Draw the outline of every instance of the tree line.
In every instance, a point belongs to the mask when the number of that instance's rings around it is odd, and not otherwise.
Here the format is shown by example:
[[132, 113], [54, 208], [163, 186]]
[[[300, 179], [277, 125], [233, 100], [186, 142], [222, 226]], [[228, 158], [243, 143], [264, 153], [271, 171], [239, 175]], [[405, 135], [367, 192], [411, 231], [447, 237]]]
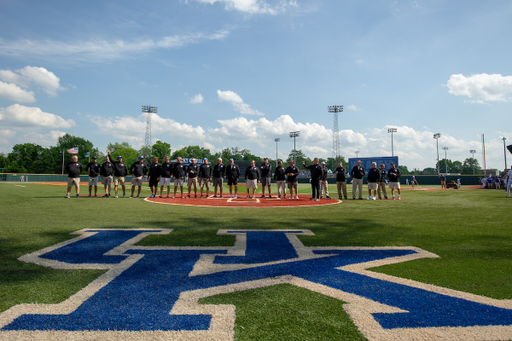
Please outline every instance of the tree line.
[[[69, 162], [70, 156], [67, 150], [78, 146], [78, 159], [84, 166], [90, 162], [92, 156], [97, 156], [99, 163], [103, 163], [106, 155], [95, 147], [92, 142], [83, 138], [66, 134], [58, 139], [57, 146], [45, 147], [32, 143], [16, 144], [7, 155], [0, 153], [0, 168], [4, 168], [4, 172], [11, 173], [56, 174], [62, 173], [62, 162], [64, 154], [64, 163]], [[170, 156], [171, 161], [178, 157], [187, 158], [196, 157], [200, 164], [204, 158], [208, 158], [211, 163], [215, 163], [217, 159], [221, 158], [224, 164], [228, 164], [228, 160], [232, 158], [237, 161], [263, 161], [263, 157], [252, 154], [250, 150], [237, 147], [228, 147], [217, 153], [213, 153], [208, 149], [196, 145], [185, 147], [175, 151]], [[152, 145], [149, 153], [145, 149], [136, 150], [127, 142], [108, 143], [107, 147], [113, 157], [122, 156], [125, 163], [129, 165], [137, 161], [139, 155], [149, 155], [158, 157], [160, 162], [163, 162], [164, 156], [169, 156], [171, 149], [171, 144], [159, 140]], [[464, 162], [447, 160], [439, 160], [439, 167], [441, 172], [468, 174], [473, 174], [473, 168], [476, 174], [481, 174], [481, 169], [477, 160], [472, 158], [467, 158]], [[285, 162], [290, 162], [295, 156], [296, 166], [302, 169], [302, 160], [311, 165], [313, 160], [300, 150], [291, 150]], [[416, 170], [409, 171], [406, 165], [400, 165], [398, 169], [404, 174], [420, 175], [425, 174], [437, 174], [437, 168], [426, 168], [422, 170]], [[340, 160], [346, 168], [348, 164], [344, 156], [333, 159], [332, 156], [326, 159], [319, 158], [319, 162], [325, 162], [327, 167], [333, 171]], [[275, 159], [269, 158], [270, 163], [275, 164]], [[88, 152], [90, 157], [86, 156]], [[149, 163], [150, 159], [145, 161]]]

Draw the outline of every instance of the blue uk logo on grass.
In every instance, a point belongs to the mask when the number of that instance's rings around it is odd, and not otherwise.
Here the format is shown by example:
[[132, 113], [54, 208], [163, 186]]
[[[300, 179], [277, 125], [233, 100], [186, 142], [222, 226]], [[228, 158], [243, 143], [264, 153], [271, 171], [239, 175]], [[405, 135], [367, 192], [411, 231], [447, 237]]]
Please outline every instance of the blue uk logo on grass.
[[53, 305], [37, 304], [24, 304], [15, 306], [0, 314], [0, 339], [121, 339], [160, 339], [228, 340], [234, 337], [235, 308], [230, 305], [199, 305], [198, 300], [203, 297], [285, 283], [298, 286], [336, 298], [347, 303], [344, 308], [364, 336], [371, 340], [401, 340], [424, 339], [495, 340], [512, 339], [512, 302], [505, 300], [501, 301], [368, 271], [370, 267], [437, 256], [424, 250], [413, 247], [366, 248], [346, 247], [304, 247], [298, 235], [314, 235], [308, 230], [219, 230], [218, 234], [237, 236], [234, 247], [146, 247], [134, 245], [149, 234], [168, 234], [172, 230], [80, 230], [78, 238], [23, 256], [19, 260], [57, 269], [109, 269], [106, 273], [62, 303]]

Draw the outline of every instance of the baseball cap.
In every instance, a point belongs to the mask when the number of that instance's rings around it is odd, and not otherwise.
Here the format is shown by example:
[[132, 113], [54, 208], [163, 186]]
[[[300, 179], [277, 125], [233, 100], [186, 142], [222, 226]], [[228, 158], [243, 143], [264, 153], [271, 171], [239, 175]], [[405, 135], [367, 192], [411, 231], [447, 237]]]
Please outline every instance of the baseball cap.
[[208, 158], [205, 158], [202, 160], [207, 161], [208, 161]]
[[322, 165], [325, 165], [325, 162], [321, 162]]
[[230, 158], [229, 161], [234, 161], [234, 159], [232, 158]]
[[122, 158], [122, 156], [118, 155], [120, 156], [117, 156], [118, 159]]
[[143, 156], [139, 156], [138, 160], [139, 159], [143, 159], [144, 157]]
[[92, 156], [92, 159], [97, 159], [97, 157], [96, 156]]

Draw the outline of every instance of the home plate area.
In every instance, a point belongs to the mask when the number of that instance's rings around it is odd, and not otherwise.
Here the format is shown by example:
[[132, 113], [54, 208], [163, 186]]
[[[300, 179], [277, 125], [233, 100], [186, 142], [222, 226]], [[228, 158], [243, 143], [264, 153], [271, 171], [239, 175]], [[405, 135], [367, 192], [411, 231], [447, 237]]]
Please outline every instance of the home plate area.
[[278, 198], [277, 196], [261, 198], [260, 196], [256, 196], [254, 198], [246, 198], [246, 195], [236, 198], [229, 198], [229, 195], [225, 196], [222, 198], [219, 197], [197, 198], [192, 197], [187, 199], [186, 194], [184, 198], [179, 197], [173, 198], [172, 197], [168, 198], [165, 196], [162, 198], [146, 198], [145, 200], [150, 202], [164, 204], [178, 205], [197, 206], [220, 207], [287, 207], [310, 206], [317, 206], [337, 204], [341, 203], [341, 200], [331, 199], [320, 199], [319, 201], [311, 200], [309, 195], [299, 195], [299, 199]]

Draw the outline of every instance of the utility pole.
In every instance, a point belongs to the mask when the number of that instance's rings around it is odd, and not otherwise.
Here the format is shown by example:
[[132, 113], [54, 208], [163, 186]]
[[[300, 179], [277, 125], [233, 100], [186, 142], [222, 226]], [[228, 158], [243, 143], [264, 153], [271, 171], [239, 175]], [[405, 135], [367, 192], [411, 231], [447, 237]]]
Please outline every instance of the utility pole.
[[503, 140], [504, 150], [504, 154], [505, 168], [503, 169], [507, 169], [506, 153], [506, 138], [504, 137], [501, 139]]
[[437, 133], [433, 135], [433, 138], [436, 140], [437, 144], [437, 171], [438, 175], [440, 174], [439, 163], [439, 145], [438, 141], [441, 136], [441, 134], [439, 133]]
[[294, 139], [294, 143], [293, 156], [294, 164], [296, 164], [296, 137], [299, 137], [300, 135], [300, 131], [299, 131], [290, 132], [290, 133], [289, 137]]
[[156, 113], [158, 108], [154, 106], [142, 106], [142, 111], [143, 113], [147, 113], [147, 121], [145, 139], [144, 146], [143, 144], [142, 150], [145, 161], [150, 163], [152, 162], [148, 160], [151, 155], [151, 114]]
[[476, 150], [470, 150], [471, 155], [472, 153], [473, 163], [473, 175], [475, 175], [475, 169], [474, 156], [476, 152]]
[[448, 173], [447, 164], [447, 150], [450, 148], [446, 147], [443, 147], [443, 150], [445, 150], [445, 165], [446, 173]]
[[[338, 113], [344, 112], [343, 111], [343, 105], [335, 105], [333, 106], [328, 106], [328, 112], [333, 114], [333, 134], [332, 157], [332, 163], [334, 163], [339, 160], [338, 159], [340, 155], [340, 147], [339, 134], [338, 117]], [[334, 168], [334, 164], [331, 164], [331, 168]]]
[[275, 138], [276, 146], [276, 157], [275, 164], [276, 162], [275, 169], [277, 169], [278, 165], [277, 166], [278, 162], [278, 143], [280, 140], [280, 138]]
[[394, 156], [393, 138], [393, 134], [397, 132], [397, 128], [388, 128], [388, 133], [391, 133], [391, 142], [392, 156]]

